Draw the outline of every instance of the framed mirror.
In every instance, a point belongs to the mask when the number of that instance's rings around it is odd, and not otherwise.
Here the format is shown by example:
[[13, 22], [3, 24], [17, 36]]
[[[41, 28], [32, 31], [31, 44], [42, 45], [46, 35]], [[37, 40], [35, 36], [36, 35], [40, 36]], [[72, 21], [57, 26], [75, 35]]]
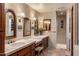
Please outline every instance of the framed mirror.
[[43, 22], [43, 27], [45, 31], [47, 31], [51, 30], [51, 19], [44, 19]]
[[12, 38], [16, 37], [16, 17], [14, 11], [13, 11], [9, 9], [7, 10], [6, 11], [6, 37], [8, 38]]
[[31, 20], [28, 18], [24, 18], [23, 30], [23, 36], [30, 36], [31, 34]]

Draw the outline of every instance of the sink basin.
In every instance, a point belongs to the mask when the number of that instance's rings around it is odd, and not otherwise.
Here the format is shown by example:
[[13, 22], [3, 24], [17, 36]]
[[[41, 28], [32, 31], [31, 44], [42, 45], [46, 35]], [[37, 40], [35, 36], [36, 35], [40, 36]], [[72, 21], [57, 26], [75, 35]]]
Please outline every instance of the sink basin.
[[33, 39], [41, 39], [47, 36], [41, 35], [37, 36], [34, 36]]
[[16, 43], [23, 42], [27, 41], [24, 39], [22, 39], [15, 42]]
[[24, 44], [23, 42], [18, 42], [10, 44], [10, 46], [14, 46], [12, 47], [18, 46]]

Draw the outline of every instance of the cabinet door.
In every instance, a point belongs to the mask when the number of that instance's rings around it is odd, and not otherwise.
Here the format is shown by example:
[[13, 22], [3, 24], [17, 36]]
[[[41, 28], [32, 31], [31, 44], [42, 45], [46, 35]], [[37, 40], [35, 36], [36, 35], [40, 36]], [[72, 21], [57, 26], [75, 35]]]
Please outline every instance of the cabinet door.
[[4, 50], [5, 44], [4, 46], [5, 38], [5, 16], [4, 12], [5, 14], [4, 8], [5, 8], [3, 3], [0, 3], [0, 56], [3, 55], [4, 55]]
[[18, 52], [18, 56], [24, 56], [28, 54], [29, 50], [30, 49], [25, 48], [23, 49]]
[[35, 56], [35, 44], [36, 43], [32, 44], [31, 49], [32, 53], [31, 51], [31, 56]]
[[32, 52], [31, 48], [33, 47], [29, 46], [23, 49], [18, 52], [18, 56], [29, 56], [33, 53]]
[[22, 49], [15, 53], [10, 55], [11, 56], [34, 56], [35, 54], [35, 43], [27, 47]]
[[[5, 42], [4, 41], [4, 37], [5, 33], [4, 32], [0, 32], [0, 53], [2, 53], [4, 52], [4, 46]], [[0, 55], [1, 55], [2, 54], [0, 54]]]
[[45, 50], [48, 46], [48, 37], [47, 37], [43, 39], [43, 44]]
[[5, 13], [4, 8], [4, 4], [0, 3], [0, 32], [3, 31], [5, 31]]
[[48, 36], [45, 40], [46, 49], [48, 46]]

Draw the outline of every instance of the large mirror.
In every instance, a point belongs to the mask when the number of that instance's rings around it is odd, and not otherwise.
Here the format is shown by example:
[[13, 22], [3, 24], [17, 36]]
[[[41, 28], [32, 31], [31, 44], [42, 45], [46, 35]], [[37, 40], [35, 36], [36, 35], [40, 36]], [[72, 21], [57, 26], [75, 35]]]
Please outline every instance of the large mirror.
[[43, 27], [45, 31], [47, 31], [51, 30], [51, 19], [44, 19], [43, 22]]
[[38, 33], [38, 20], [37, 18], [34, 22], [35, 26], [34, 24], [34, 34], [37, 35]]
[[12, 38], [16, 37], [16, 17], [14, 11], [13, 11], [9, 9], [6, 11], [6, 37], [8, 38]]
[[28, 18], [24, 18], [23, 30], [23, 36], [30, 36], [31, 34], [31, 20]]

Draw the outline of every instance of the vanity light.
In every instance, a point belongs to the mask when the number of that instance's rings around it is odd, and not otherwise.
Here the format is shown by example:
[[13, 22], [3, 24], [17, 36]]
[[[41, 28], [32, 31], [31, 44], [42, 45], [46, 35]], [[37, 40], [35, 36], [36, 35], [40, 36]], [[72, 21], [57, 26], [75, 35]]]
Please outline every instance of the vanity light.
[[34, 18], [33, 16], [33, 20], [36, 20], [35, 16]]
[[36, 17], [30, 17], [30, 19], [35, 21], [36, 19]]
[[25, 14], [23, 13], [19, 14], [23, 17], [25, 17]]
[[50, 21], [46, 21], [43, 23], [47, 23], [50, 24]]
[[24, 17], [25, 17], [25, 14], [23, 13], [18, 13], [17, 16]]
[[39, 22], [44, 22], [42, 20]]

